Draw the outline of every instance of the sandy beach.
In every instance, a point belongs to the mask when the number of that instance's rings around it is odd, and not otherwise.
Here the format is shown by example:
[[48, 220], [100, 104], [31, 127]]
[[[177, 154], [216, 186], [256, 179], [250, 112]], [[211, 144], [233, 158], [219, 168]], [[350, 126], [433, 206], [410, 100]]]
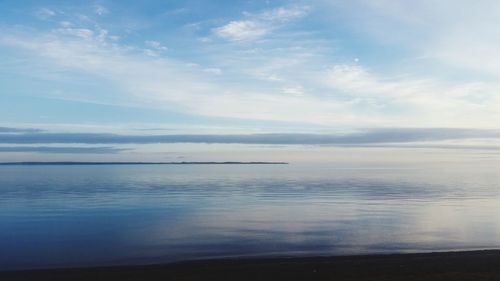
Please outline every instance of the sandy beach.
[[25, 280], [80, 280], [107, 281], [118, 280], [123, 281], [142, 280], [287, 280], [410, 280], [500, 280], [500, 250], [488, 250], [486, 251], [449, 252], [437, 253], [346, 256], [293, 258], [250, 258], [191, 261], [160, 265], [122, 266], [111, 267], [77, 268], [34, 270], [0, 272], [0, 280], [18, 281]]

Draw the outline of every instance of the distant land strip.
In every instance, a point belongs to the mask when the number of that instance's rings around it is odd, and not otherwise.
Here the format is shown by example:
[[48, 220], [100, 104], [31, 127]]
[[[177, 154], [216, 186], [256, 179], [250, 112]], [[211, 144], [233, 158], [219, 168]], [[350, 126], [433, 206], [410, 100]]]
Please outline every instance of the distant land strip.
[[34, 165], [32, 166], [41, 165], [267, 165], [269, 164], [277, 165], [289, 164], [286, 162], [260, 162], [262, 161], [250, 162], [227, 161], [225, 162], [77, 162], [70, 161], [66, 162], [6, 162], [0, 163], [0, 165]]

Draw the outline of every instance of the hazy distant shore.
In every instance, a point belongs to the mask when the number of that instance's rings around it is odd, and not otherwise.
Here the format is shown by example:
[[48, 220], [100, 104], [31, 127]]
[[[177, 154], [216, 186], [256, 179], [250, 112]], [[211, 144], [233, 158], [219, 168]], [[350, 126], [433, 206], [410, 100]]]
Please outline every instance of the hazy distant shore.
[[490, 250], [486, 251], [450, 252], [418, 254], [401, 254], [379, 255], [321, 257], [293, 258], [257, 258], [221, 259], [183, 262], [161, 265], [126, 266], [85, 268], [35, 270], [0, 272], [0, 279], [14, 281], [37, 280], [94, 280], [122, 281], [143, 280], [291, 280], [388, 280], [472, 280], [476, 281], [485, 280], [500, 280], [500, 250]]
[[61, 162], [6, 162], [0, 163], [0, 165], [246, 165], [255, 165], [278, 164], [289, 164], [286, 162], [240, 162], [236, 161], [216, 162], [192, 162], [188, 161], [184, 162], [82, 162], [65, 161]]

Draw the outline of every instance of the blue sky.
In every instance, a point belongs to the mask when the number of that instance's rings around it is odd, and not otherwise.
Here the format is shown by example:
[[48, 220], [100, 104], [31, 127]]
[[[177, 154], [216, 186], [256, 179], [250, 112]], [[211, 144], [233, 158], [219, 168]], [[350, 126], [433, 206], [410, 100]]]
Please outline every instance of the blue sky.
[[[2, 141], [17, 133], [38, 139], [40, 134], [103, 134], [143, 136], [156, 135], [200, 135], [299, 134], [303, 144], [310, 145], [318, 134], [335, 138], [390, 130], [395, 134], [418, 134], [418, 138], [411, 138], [411, 147], [496, 148], [500, 117], [500, 58], [496, 55], [500, 45], [499, 29], [500, 3], [493, 1], [301, 1], [0, 1], [0, 127], [14, 129], [33, 128], [42, 132], [0, 132], [0, 157], [10, 160], [40, 157], [34, 154], [70, 155], [68, 147], [55, 151], [32, 141], [24, 153], [17, 147], [27, 144]], [[151, 151], [151, 145], [130, 143], [129, 147], [108, 147], [114, 143], [67, 142], [63, 137], [50, 143], [52, 147], [70, 145], [80, 157], [86, 153], [131, 155], [141, 149]], [[408, 141], [390, 138], [383, 143], [397, 147], [408, 145]], [[446, 138], [435, 139], [433, 127], [450, 132]], [[470, 129], [478, 129], [473, 135], [460, 133]], [[249, 144], [238, 140], [234, 145]], [[276, 145], [273, 137], [267, 143]], [[171, 150], [162, 146], [158, 151]]]

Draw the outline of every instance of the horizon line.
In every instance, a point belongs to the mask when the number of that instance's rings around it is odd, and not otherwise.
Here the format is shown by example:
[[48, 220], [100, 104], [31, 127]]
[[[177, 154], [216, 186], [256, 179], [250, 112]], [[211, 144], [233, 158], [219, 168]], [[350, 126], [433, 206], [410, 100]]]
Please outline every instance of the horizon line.
[[194, 165], [198, 164], [205, 165], [249, 165], [254, 164], [254, 165], [277, 164], [289, 164], [288, 162], [272, 161], [192, 161], [170, 162], [156, 162], [126, 161], [109, 162], [89, 161], [43, 161], [39, 162], [29, 161], [24, 161], [22, 162], [0, 162], [0, 165], [30, 165], [34, 166], [39, 165]]

